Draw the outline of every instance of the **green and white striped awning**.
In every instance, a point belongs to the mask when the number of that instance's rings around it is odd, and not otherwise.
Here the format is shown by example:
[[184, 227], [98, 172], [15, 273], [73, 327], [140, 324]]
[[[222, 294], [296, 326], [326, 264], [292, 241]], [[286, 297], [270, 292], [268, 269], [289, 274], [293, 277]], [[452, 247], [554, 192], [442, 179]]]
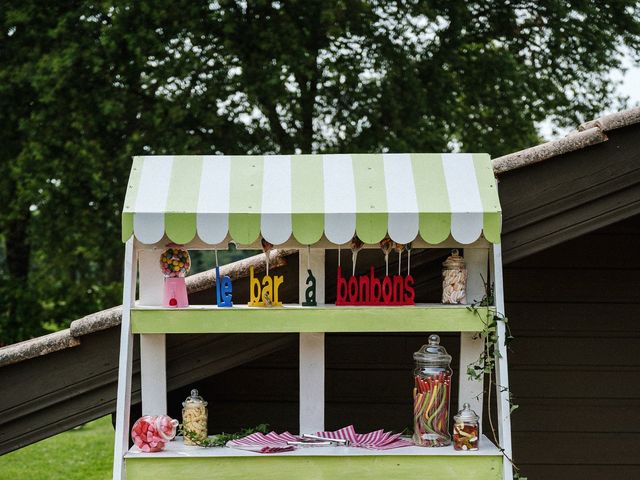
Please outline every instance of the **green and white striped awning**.
[[500, 241], [501, 211], [494, 177], [489, 156], [485, 154], [338, 154], [332, 155], [210, 156], [150, 156], [134, 158], [123, 211], [123, 241], [134, 235], [143, 244], [154, 244], [166, 239], [184, 245], [195, 239], [210, 245], [218, 245], [231, 239], [241, 245], [253, 244], [260, 236], [275, 246], [294, 238], [301, 245], [314, 245], [324, 237], [333, 244], [346, 244], [356, 234], [365, 244], [376, 244], [387, 235], [397, 243], [410, 243], [419, 236], [428, 244], [438, 244], [451, 237], [460, 244], [470, 244], [482, 236], [493, 244]]

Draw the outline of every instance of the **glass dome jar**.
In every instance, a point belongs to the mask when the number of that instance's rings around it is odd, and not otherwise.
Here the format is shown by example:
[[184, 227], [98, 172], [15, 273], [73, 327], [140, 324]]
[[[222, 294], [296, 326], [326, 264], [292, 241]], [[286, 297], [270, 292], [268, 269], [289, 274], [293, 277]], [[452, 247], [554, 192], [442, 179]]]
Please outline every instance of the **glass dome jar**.
[[453, 442], [455, 450], [470, 451], [478, 450], [479, 434], [479, 416], [471, 409], [469, 404], [465, 403], [462, 410], [459, 411], [454, 417]]
[[459, 255], [458, 249], [453, 249], [451, 254], [442, 265], [443, 266], [442, 275], [442, 304], [466, 304], [467, 271], [463, 257]]
[[185, 445], [196, 445], [200, 442], [207, 439], [208, 435], [207, 427], [208, 421], [208, 416], [207, 403], [198, 393], [198, 389], [193, 389], [190, 396], [186, 398], [182, 405], [182, 418], [183, 422], [182, 425]]
[[451, 445], [451, 437], [449, 431], [449, 412], [452, 370], [450, 366], [452, 357], [440, 343], [439, 335], [431, 334], [428, 340], [428, 344], [422, 346], [414, 355], [415, 360], [413, 397], [414, 403], [414, 429], [413, 440], [416, 445], [428, 447], [438, 447]]
[[177, 427], [179, 422], [166, 415], [161, 415], [157, 416], [144, 416], [138, 419], [134, 424], [131, 431], [132, 440], [137, 447], [143, 452], [158, 452], [163, 450], [167, 442], [171, 441], [175, 437]]

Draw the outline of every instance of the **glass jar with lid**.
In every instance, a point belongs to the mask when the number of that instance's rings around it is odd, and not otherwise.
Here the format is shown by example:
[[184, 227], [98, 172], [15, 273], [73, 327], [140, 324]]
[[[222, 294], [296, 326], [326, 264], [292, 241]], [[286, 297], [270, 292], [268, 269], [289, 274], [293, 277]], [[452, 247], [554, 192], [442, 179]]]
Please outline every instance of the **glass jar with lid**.
[[157, 452], [162, 451], [165, 447], [166, 443], [170, 442], [175, 437], [177, 427], [179, 422], [166, 415], [151, 416], [147, 415], [140, 418], [134, 423], [131, 432], [131, 436], [134, 443], [142, 452]]
[[442, 304], [466, 304], [467, 271], [464, 259], [459, 253], [457, 249], [453, 249], [451, 254], [442, 265], [443, 266], [442, 275]]
[[186, 398], [182, 405], [183, 406], [182, 413], [184, 441], [184, 445], [196, 445], [200, 442], [207, 439], [208, 435], [207, 427], [208, 417], [207, 403], [198, 393], [198, 389], [193, 389], [190, 396]]
[[453, 441], [455, 450], [471, 451], [478, 450], [479, 436], [479, 416], [473, 411], [468, 403], [464, 403], [463, 408], [454, 417]]
[[450, 366], [452, 357], [440, 343], [439, 335], [431, 334], [428, 340], [428, 344], [422, 346], [414, 355], [415, 360], [413, 397], [414, 405], [413, 440], [416, 445], [428, 447], [436, 447], [451, 445], [451, 437], [449, 431], [449, 407], [450, 403], [452, 370]]

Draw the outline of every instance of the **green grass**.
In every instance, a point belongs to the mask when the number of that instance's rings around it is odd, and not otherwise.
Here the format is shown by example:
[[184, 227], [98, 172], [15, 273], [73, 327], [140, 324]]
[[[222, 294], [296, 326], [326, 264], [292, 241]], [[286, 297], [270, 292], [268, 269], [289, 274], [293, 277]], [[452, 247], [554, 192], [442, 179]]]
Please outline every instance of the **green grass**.
[[32, 480], [107, 480], [111, 478], [114, 433], [111, 422], [111, 417], [107, 417], [88, 423], [80, 428], [63, 433], [13, 452], [0, 456], [0, 480], [16, 480], [21, 479]]

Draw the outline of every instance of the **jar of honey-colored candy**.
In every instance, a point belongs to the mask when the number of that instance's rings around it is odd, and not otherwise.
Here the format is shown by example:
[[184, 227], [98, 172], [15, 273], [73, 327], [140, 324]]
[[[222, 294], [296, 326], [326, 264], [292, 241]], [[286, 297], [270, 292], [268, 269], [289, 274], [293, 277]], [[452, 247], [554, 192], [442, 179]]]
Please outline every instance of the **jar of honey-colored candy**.
[[479, 436], [479, 416], [471, 409], [469, 404], [465, 403], [462, 408], [454, 418], [453, 441], [455, 450], [468, 451], [478, 450]]

